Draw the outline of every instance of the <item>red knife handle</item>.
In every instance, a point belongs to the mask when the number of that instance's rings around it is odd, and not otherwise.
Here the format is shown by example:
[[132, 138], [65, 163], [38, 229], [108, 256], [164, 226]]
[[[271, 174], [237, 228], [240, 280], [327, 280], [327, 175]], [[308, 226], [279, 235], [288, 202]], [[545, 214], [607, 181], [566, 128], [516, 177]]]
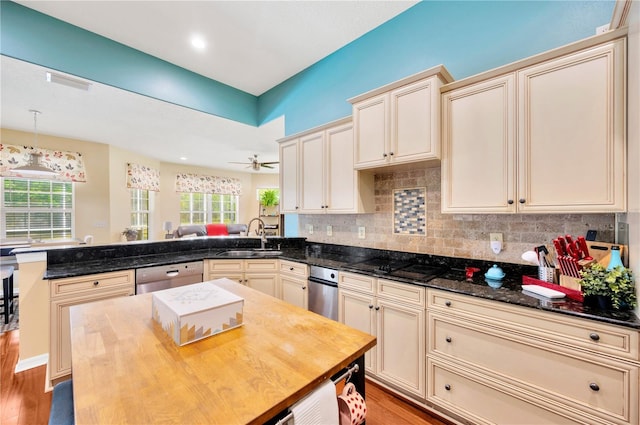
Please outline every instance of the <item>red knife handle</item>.
[[571, 235], [567, 234], [566, 236], [565, 234], [565, 239], [567, 243], [567, 245], [570, 245], [574, 243], [574, 242]]
[[566, 251], [563, 248], [559, 240], [554, 238], [553, 243], [557, 253], [558, 257], [565, 255], [566, 255]]
[[582, 252], [584, 260], [591, 260], [594, 258], [589, 255], [589, 252], [587, 244], [585, 239], [582, 235], [577, 238], [577, 242]]
[[557, 239], [559, 242], [562, 250], [564, 254], [567, 254], [567, 244], [565, 239], [561, 236], [560, 235]]

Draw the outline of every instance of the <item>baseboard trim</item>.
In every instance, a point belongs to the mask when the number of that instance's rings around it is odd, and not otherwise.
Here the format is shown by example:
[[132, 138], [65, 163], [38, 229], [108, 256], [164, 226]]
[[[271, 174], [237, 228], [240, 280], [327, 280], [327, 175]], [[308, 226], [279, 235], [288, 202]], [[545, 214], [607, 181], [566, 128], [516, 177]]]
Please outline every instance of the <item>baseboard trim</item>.
[[14, 370], [14, 373], [18, 373], [40, 366], [48, 364], [48, 353], [44, 354], [25, 359], [21, 359], [18, 361]]

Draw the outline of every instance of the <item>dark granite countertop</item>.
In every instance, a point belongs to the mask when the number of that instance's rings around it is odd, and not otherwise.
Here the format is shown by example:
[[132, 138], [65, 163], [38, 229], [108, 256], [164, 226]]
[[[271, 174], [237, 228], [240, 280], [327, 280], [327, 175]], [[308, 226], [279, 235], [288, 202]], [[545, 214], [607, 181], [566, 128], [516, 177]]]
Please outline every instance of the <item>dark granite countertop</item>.
[[[485, 280], [484, 274], [493, 263], [482, 261], [393, 252], [363, 248], [339, 246], [324, 244], [304, 244], [301, 238], [293, 238], [292, 242], [283, 238], [272, 240], [271, 247], [282, 244], [283, 254], [278, 257], [272, 257], [340, 270], [367, 274], [377, 277], [493, 300], [627, 327], [640, 330], [640, 319], [632, 312], [607, 312], [594, 309], [580, 302], [565, 298], [560, 301], [553, 301], [530, 296], [522, 293], [522, 275], [535, 275], [535, 267], [501, 263], [506, 275], [501, 287], [496, 289], [489, 286]], [[259, 247], [259, 239], [256, 243], [249, 239], [233, 243], [233, 247], [215, 242], [206, 243], [201, 241], [187, 245], [190, 249], [173, 250], [170, 243], [169, 248], [136, 250], [129, 245], [125, 247], [136, 252], [144, 251], [139, 255], [116, 256], [103, 252], [84, 256], [80, 250], [70, 257], [70, 251], [60, 253], [57, 258], [55, 253], [62, 250], [49, 251], [49, 256], [54, 253], [52, 262], [48, 263], [44, 278], [53, 279], [162, 265], [217, 258], [220, 253], [226, 250], [241, 248], [250, 249]], [[366, 273], [349, 266], [364, 259], [387, 254], [390, 258], [449, 266], [449, 272], [429, 281], [412, 280], [391, 276], [385, 273]], [[478, 267], [481, 271], [476, 273], [472, 280], [465, 279], [465, 266]], [[246, 257], [254, 260], [261, 257]]]

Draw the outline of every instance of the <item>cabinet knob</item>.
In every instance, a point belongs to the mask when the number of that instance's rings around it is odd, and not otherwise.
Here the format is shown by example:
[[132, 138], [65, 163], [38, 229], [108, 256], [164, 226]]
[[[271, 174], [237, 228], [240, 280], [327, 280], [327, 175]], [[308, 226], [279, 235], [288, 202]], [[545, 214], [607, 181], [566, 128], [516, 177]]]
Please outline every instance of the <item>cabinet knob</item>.
[[590, 389], [597, 392], [601, 388], [599, 388], [598, 384], [594, 383], [590, 383], [589, 385]]
[[377, 311], [381, 308], [378, 306], [376, 306], [375, 309]]
[[452, 342], [452, 338], [449, 336], [447, 336], [445, 340], [446, 340], [446, 342], [450, 343]]
[[512, 205], [514, 202], [514, 200], [512, 199], [510, 199], [506, 202], [510, 205]]
[[324, 205], [326, 206], [324, 207], [328, 209], [330, 207], [328, 205]]
[[94, 281], [93, 284], [94, 286], [98, 286], [99, 285], [99, 281]]
[[520, 204], [524, 204], [525, 203], [525, 199], [524, 198], [520, 198], [519, 201]]
[[387, 155], [386, 153], [385, 153], [383, 153], [383, 157], [385, 157], [386, 159]]
[[321, 205], [321, 209], [324, 209], [326, 207], [323, 205]]
[[294, 267], [290, 267], [289, 270], [292, 271], [294, 270]]
[[296, 211], [298, 209], [300, 208], [297, 206], [295, 206]]
[[306, 290], [306, 286], [304, 286], [303, 285], [302, 290]]
[[389, 155], [392, 156], [395, 154], [392, 152], [390, 152]]
[[449, 384], [445, 384], [445, 386], [444, 387], [446, 391], [450, 391], [451, 390], [451, 386]]
[[445, 306], [450, 307], [451, 305], [451, 301], [445, 301]]
[[590, 339], [594, 341], [598, 341], [600, 339], [599, 334], [598, 334], [594, 332], [595, 333], [590, 333], [589, 338], [590, 336]]
[[374, 306], [371, 304], [369, 306], [370, 309], [373, 309]]

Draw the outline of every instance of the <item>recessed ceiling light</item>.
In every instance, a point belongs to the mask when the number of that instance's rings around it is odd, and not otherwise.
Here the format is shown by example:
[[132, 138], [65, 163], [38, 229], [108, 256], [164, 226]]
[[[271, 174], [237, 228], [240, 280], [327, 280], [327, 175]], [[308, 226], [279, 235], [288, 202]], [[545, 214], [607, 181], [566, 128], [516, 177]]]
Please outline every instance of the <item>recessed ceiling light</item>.
[[203, 37], [196, 35], [195, 35], [191, 37], [191, 45], [197, 50], [204, 50], [206, 46], [206, 43]]
[[179, 158], [181, 159], [179, 160], [185, 161], [189, 158], [183, 156]]

